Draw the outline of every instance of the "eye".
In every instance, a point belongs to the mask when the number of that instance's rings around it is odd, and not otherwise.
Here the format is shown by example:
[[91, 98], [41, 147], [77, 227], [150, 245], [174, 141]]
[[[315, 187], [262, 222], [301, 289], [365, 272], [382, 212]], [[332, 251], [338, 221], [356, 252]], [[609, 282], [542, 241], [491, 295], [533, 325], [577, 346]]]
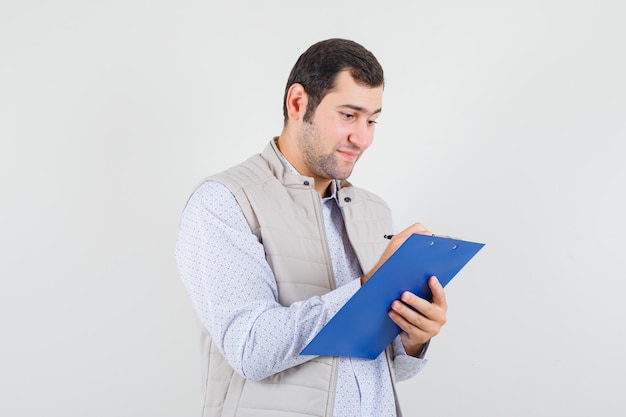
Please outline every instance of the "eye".
[[368, 120], [368, 122], [367, 122], [369, 126], [373, 126], [377, 124], [378, 122], [375, 120]]
[[354, 118], [354, 114], [348, 113], [341, 113], [342, 118], [344, 118], [346, 120], [353, 120]]

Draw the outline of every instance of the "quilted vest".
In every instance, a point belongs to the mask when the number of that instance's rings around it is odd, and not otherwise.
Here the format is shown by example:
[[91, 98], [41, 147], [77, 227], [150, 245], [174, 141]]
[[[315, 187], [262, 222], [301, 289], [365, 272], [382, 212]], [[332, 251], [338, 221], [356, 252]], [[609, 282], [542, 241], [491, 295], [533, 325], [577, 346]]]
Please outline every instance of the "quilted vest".
[[[271, 267], [277, 283], [279, 304], [287, 307], [294, 302], [325, 294], [336, 288], [323, 220], [320, 195], [314, 190], [314, 179], [288, 172], [281, 161], [275, 141], [273, 139], [263, 152], [232, 168], [210, 178], [224, 184], [235, 196], [253, 232], [264, 246], [267, 261]], [[338, 366], [338, 357], [319, 357], [259, 381], [250, 381], [235, 372], [229, 365], [203, 326], [203, 344], [204, 417], [332, 417]], [[383, 236], [391, 230], [391, 217], [389, 208], [379, 197], [343, 181], [337, 193], [348, 236], [363, 271], [367, 272], [375, 265], [387, 244]], [[388, 349], [387, 357], [393, 381], [393, 375]]]

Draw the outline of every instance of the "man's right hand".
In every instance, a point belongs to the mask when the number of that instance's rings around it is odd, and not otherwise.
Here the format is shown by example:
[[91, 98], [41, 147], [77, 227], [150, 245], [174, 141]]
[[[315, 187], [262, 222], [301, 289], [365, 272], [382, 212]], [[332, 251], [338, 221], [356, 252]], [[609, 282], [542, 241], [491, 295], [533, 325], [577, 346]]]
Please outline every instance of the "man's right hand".
[[426, 234], [428, 235], [433, 234], [420, 223], [415, 223], [392, 237], [388, 245], [381, 256], [381, 257], [373, 269], [361, 278], [361, 285], [363, 285], [374, 273], [377, 269], [385, 263], [385, 262], [406, 239], [413, 234]]

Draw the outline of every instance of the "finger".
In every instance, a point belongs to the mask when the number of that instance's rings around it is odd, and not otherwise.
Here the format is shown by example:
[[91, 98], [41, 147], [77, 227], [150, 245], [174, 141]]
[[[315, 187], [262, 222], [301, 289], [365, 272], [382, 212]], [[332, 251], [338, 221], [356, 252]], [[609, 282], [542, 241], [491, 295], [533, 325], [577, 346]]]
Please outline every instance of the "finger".
[[394, 235], [392, 235], [388, 245], [381, 257], [381, 261], [385, 261], [396, 249], [402, 245], [407, 238], [413, 234], [418, 233], [427, 234], [431, 233], [420, 223], [415, 223], [402, 231]]
[[401, 301], [412, 308], [406, 307], [409, 311], [412, 311], [418, 315], [416, 319], [414, 316], [407, 316], [408, 319], [426, 331], [432, 330], [430, 326], [436, 323], [440, 326], [446, 322], [447, 305], [445, 301], [445, 294], [441, 304], [435, 304], [417, 296], [411, 292], [405, 291], [401, 296]]
[[442, 307], [447, 308], [447, 304], [446, 295], [442, 285], [441, 285], [436, 276], [432, 276], [428, 282], [430, 288], [433, 296], [432, 300], [433, 304], [435, 304]]
[[[397, 300], [392, 303], [392, 311], [398, 314], [410, 326], [421, 328], [426, 327], [427, 323], [430, 319], [420, 311], [416, 309], [415, 305], [419, 305], [419, 298], [410, 293], [406, 292], [401, 298], [401, 301]], [[406, 332], [408, 330], [403, 328]]]
[[416, 223], [406, 228], [392, 237], [392, 240], [395, 239], [403, 240], [412, 234], [432, 234], [422, 223]]
[[411, 343], [424, 343], [431, 338], [438, 334], [440, 326], [437, 322], [431, 320], [417, 312], [411, 309], [399, 301], [395, 301], [392, 305], [392, 309], [389, 313], [389, 317], [404, 331], [411, 340]]
[[429, 317], [432, 313], [431, 310], [433, 310], [433, 305], [429, 301], [418, 296], [408, 291], [406, 291], [401, 294], [400, 300], [405, 304], [411, 308], [407, 307], [407, 311], [411, 311], [421, 316]]
[[408, 227], [408, 228], [404, 230], [409, 234], [417, 233], [418, 234], [431, 234], [431, 232], [422, 224], [418, 222]]
[[406, 305], [399, 301], [395, 301], [392, 305], [392, 309], [389, 314], [390, 318], [404, 331], [410, 334], [414, 334], [417, 332], [423, 332], [422, 327], [427, 319], [423, 316], [415, 311], [407, 307]]

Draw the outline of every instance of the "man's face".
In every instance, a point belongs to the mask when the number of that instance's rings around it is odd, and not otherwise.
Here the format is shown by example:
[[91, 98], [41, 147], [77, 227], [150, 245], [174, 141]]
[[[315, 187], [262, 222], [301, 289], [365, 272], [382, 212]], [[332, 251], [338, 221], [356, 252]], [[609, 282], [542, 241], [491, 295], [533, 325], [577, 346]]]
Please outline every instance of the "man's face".
[[321, 180], [336, 179], [342, 180], [349, 177], [356, 162], [361, 155], [372, 144], [376, 120], [381, 110], [383, 86], [372, 88], [357, 84], [346, 70], [338, 74], [334, 89], [323, 98], [314, 113], [311, 123], [303, 122], [298, 143], [307, 171], [300, 173]]

